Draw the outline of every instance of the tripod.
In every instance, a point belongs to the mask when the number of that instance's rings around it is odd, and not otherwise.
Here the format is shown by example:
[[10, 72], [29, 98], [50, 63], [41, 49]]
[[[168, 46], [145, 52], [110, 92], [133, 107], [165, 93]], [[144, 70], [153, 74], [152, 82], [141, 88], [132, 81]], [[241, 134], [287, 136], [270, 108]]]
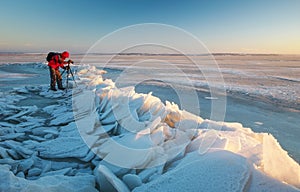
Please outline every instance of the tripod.
[[67, 73], [66, 78], [66, 93], [69, 87], [69, 81], [68, 83], [69, 79], [69, 75], [71, 74], [72, 78], [75, 83], [75, 84], [77, 88], [77, 84], [74, 78], [74, 76], [69, 63], [68, 64], [62, 73], [62, 75], [66, 72]]

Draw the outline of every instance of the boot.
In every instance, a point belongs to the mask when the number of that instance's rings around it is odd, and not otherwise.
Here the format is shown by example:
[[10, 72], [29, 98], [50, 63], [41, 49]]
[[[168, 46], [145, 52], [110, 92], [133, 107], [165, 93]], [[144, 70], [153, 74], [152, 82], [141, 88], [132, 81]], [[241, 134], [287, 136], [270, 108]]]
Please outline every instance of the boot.
[[55, 84], [51, 83], [50, 86], [50, 90], [55, 91], [57, 91], [56, 87], [55, 89]]
[[62, 90], [66, 90], [65, 89], [62, 85], [62, 80], [57, 80], [58, 89]]
[[57, 91], [57, 89], [55, 87], [55, 82], [56, 84], [55, 79], [51, 79], [50, 88], [50, 90]]

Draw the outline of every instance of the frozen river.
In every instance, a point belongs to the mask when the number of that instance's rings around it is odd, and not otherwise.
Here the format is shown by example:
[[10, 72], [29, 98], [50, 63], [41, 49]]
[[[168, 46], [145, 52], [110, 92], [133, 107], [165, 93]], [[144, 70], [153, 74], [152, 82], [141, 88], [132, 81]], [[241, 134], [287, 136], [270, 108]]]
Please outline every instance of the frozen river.
[[[271, 133], [296, 161], [300, 163], [300, 144], [299, 140], [300, 132], [300, 92], [300, 76], [300, 56], [256, 55], [215, 55], [217, 67], [211, 65], [212, 59], [202, 56], [192, 56], [193, 59], [199, 61], [197, 66], [186, 57], [182, 56], [158, 55], [122, 55], [114, 57], [110, 55], [93, 55], [81, 60], [83, 55], [74, 55], [75, 63], [95, 65], [99, 68], [106, 68], [108, 72], [104, 77], [113, 79], [120, 86], [134, 85], [137, 92], [147, 93], [152, 91], [154, 96], [158, 96], [163, 101], [172, 101], [176, 103], [183, 109], [199, 115], [204, 118], [211, 119], [211, 103], [225, 95], [213, 98], [210, 92], [211, 87], [225, 91], [226, 100], [224, 122], [238, 122], [256, 132], [266, 132]], [[16, 87], [35, 84], [48, 84], [49, 76], [47, 68], [36, 68], [34, 62], [44, 62], [44, 54], [0, 55], [1, 64], [14, 63], [34, 63], [26, 65], [0, 65], [0, 85], [2, 95]], [[192, 94], [191, 90], [196, 92], [199, 106], [190, 105], [188, 101], [182, 106], [182, 102]], [[178, 90], [184, 94], [178, 97]], [[179, 86], [175, 90], [173, 85]]]

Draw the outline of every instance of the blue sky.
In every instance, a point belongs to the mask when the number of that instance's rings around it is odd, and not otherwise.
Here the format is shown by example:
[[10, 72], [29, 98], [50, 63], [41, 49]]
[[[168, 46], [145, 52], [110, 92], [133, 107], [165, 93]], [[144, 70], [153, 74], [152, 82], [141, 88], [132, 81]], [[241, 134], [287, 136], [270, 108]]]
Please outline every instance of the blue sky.
[[233, 0], [192, 0], [188, 1], [164, 0], [109, 0], [105, 1], [99, 0], [83, 0], [77, 1], [71, 0], [3, 0], [0, 3], [0, 51], [46, 52], [50, 50], [69, 50], [73, 52], [84, 52], [100, 38], [120, 28], [141, 23], [162, 23], [179, 27], [196, 36], [213, 52], [237, 52], [260, 53], [285, 53], [300, 54], [300, 0], [253, 0], [249, 1]]

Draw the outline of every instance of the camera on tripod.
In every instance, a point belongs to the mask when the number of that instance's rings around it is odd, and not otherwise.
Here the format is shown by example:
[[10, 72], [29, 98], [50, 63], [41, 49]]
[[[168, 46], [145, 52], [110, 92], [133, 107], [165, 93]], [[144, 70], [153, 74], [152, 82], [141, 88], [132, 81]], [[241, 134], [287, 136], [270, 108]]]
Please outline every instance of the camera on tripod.
[[67, 71], [71, 69], [70, 67], [70, 63], [71, 64], [75, 63], [70, 59], [67, 61], [67, 66], [64, 67], [64, 70], [68, 70]]
[[75, 63], [70, 59], [67, 61], [68, 65], [71, 64]]
[[66, 91], [68, 90], [69, 86], [69, 76], [70, 74], [72, 78], [76, 86], [77, 86], [77, 84], [74, 77], [73, 73], [71, 69], [70, 64], [71, 62], [72, 64], [75, 63], [71, 60], [68, 60], [67, 62], [67, 66], [64, 67], [64, 71], [62, 72], [62, 76], [66, 71]]

